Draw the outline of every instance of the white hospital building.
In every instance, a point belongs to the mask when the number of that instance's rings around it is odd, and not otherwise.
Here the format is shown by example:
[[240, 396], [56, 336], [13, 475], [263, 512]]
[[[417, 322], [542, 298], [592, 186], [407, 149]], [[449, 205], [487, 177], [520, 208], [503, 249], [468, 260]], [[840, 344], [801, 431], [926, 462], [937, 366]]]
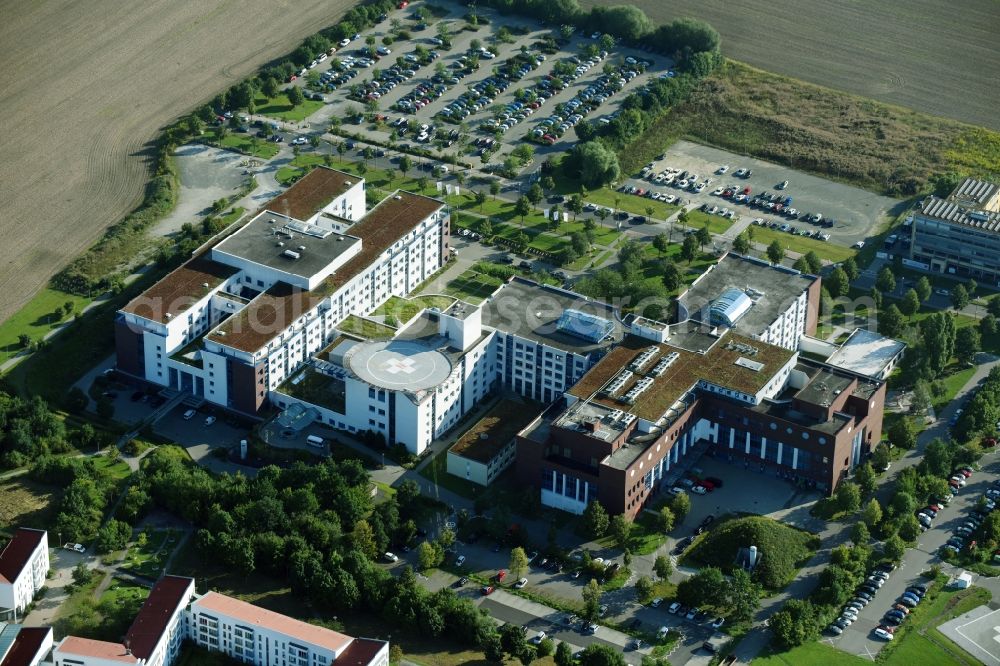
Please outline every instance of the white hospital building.
[[0, 619], [7, 616], [14, 621], [19, 617], [45, 583], [49, 568], [49, 559], [47, 533], [42, 530], [26, 528], [18, 528], [8, 543], [0, 553]]

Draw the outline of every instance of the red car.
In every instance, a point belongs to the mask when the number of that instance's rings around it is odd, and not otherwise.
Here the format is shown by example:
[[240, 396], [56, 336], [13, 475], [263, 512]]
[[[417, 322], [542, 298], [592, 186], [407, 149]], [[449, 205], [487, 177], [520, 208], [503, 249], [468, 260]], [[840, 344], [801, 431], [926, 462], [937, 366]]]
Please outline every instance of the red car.
[[483, 596], [487, 596], [493, 593], [495, 588], [492, 586], [484, 586], [481, 588], [481, 592]]
[[496, 582], [498, 583], [502, 583], [505, 578], [507, 574], [506, 570], [504, 569], [500, 569], [502, 570], [499, 570], [495, 577]]
[[403, 9], [407, 8], [409, 4], [409, 0], [402, 0], [402, 1], [398, 3], [397, 8], [399, 9]]
[[968, 478], [972, 476], [972, 472], [966, 469], [962, 469], [957, 472], [966, 478]]
[[716, 485], [709, 480], [705, 479], [700, 481], [700, 485], [704, 487], [707, 491], [711, 492], [715, 489]]
[[743, 194], [745, 195], [749, 195], [751, 192], [752, 191], [750, 186], [746, 186], [742, 191]]
[[995, 447], [997, 444], [997, 440], [994, 438], [986, 438], [982, 440], [982, 445], [985, 447]]

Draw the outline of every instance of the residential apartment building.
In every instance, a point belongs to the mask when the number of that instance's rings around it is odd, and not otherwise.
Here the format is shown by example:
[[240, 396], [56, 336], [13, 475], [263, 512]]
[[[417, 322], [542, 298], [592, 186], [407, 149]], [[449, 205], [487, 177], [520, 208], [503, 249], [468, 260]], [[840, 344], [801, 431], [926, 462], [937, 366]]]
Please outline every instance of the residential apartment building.
[[689, 319], [723, 329], [731, 329], [743, 336], [788, 349], [797, 349], [801, 336], [815, 333], [818, 319], [821, 285], [821, 278], [754, 258], [728, 253], [696, 279], [687, 290], [677, 297], [677, 321], [682, 322]]
[[49, 627], [26, 627], [16, 624], [6, 624], [0, 621], [0, 666], [38, 666], [49, 653], [53, 644], [53, 630]]
[[154, 384], [189, 393], [217, 405], [248, 414], [258, 413], [269, 393], [338, 335], [336, 326], [350, 315], [368, 314], [392, 295], [404, 295], [442, 266], [449, 253], [449, 216], [442, 201], [398, 191], [371, 209], [366, 211], [364, 179], [322, 167], [315, 169], [266, 206], [237, 231], [199, 253], [119, 311], [115, 328], [118, 370]]
[[669, 327], [665, 342], [630, 334], [566, 393], [564, 406], [543, 413], [517, 436], [517, 471], [519, 481], [536, 488], [543, 504], [580, 514], [591, 500], [599, 500], [610, 513], [623, 513], [633, 519], [660, 489], [676, 479], [672, 472], [683, 457], [707, 452], [776, 477], [795, 480], [830, 493], [880, 439], [886, 384], [861, 374], [800, 358], [796, 350], [768, 344], [726, 328], [688, 322]]
[[188, 611], [189, 637], [198, 645], [209, 650], [221, 652], [236, 660], [257, 666], [387, 666], [389, 643], [383, 641], [351, 637], [332, 630], [309, 624], [211, 591], [195, 599]]
[[997, 184], [966, 177], [945, 199], [931, 196], [924, 199], [910, 226], [910, 259], [926, 270], [952, 275], [963, 278], [971, 277], [982, 283], [1000, 286], [1000, 188]]
[[67, 636], [54, 647], [51, 660], [54, 666], [172, 666], [178, 655], [182, 641], [188, 639], [205, 648], [255, 666], [388, 666], [388, 642], [356, 638], [313, 625], [213, 592], [197, 596], [193, 579], [167, 575], [154, 586], [121, 643]]
[[45, 583], [49, 568], [49, 559], [47, 531], [28, 528], [18, 528], [0, 554], [0, 617], [6, 616], [15, 622]]

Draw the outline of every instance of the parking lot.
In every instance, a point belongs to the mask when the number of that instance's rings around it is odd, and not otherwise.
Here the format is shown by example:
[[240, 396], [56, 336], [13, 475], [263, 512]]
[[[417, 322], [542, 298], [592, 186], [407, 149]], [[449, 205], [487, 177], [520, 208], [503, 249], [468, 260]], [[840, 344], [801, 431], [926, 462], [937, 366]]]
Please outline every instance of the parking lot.
[[[637, 174], [631, 174], [625, 185], [681, 197], [688, 208], [699, 208], [704, 204], [733, 212], [733, 218], [746, 221], [758, 218], [779, 224], [787, 224], [799, 231], [809, 231], [830, 234], [829, 242], [847, 246], [866, 240], [879, 220], [901, 203], [897, 200], [764, 161], [685, 141], [679, 141], [668, 149], [663, 158], [655, 161], [649, 173], [653, 176], [669, 170], [696, 174], [695, 184], [707, 183], [700, 193], [678, 186], [682, 179], [675, 178], [672, 184], [658, 184]], [[748, 205], [748, 201], [740, 202], [713, 193], [719, 188], [750, 188], [750, 200], [763, 192], [791, 199], [788, 206], [797, 210], [797, 218], [807, 214], [821, 214], [826, 221], [835, 220], [831, 227], [812, 223]], [[739, 169], [750, 170], [750, 178], [735, 175]], [[729, 167], [724, 174], [718, 173], [722, 166]]]
[[[525, 19], [478, 10], [490, 23], [474, 31], [465, 29], [467, 8], [453, 3], [439, 3], [449, 14], [440, 18], [418, 19], [412, 8], [393, 11], [384, 20], [311, 68], [321, 79], [308, 72], [293, 83], [309, 95], [320, 93], [335, 117], [348, 118], [355, 112], [375, 109], [381, 118], [379, 123], [344, 121], [343, 131], [361, 135], [374, 142], [406, 147], [437, 148], [445, 154], [460, 156], [476, 166], [501, 164], [515, 147], [530, 140], [536, 152], [535, 161], [568, 150], [577, 141], [572, 126], [583, 120], [606, 118], [617, 111], [622, 99], [655, 76], [669, 76], [670, 62], [666, 58], [616, 46], [605, 52], [593, 35], [575, 34], [557, 49], [545, 40], [555, 32]], [[397, 25], [411, 36], [382, 44]], [[442, 45], [442, 35], [451, 43]], [[502, 27], [504, 39], [497, 38]]]

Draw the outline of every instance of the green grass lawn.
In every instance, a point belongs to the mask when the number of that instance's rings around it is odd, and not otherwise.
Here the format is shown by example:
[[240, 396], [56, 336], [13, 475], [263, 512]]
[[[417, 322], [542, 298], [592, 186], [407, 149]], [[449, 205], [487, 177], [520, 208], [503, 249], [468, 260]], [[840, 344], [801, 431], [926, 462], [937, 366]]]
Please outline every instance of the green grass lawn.
[[128, 478], [131, 474], [131, 470], [126, 463], [110, 457], [106, 455], [92, 457], [96, 467], [99, 472], [116, 481], [120, 481]]
[[768, 246], [777, 239], [786, 250], [802, 254], [814, 251], [822, 258], [834, 263], [842, 261], [857, 254], [855, 250], [833, 243], [794, 235], [765, 227], [753, 226], [753, 243]]
[[255, 143], [253, 135], [241, 133], [229, 133], [218, 143], [220, 147], [230, 149], [263, 159], [270, 159], [276, 155], [279, 151], [279, 145], [266, 139], [257, 138]]
[[281, 119], [290, 122], [300, 122], [321, 108], [324, 103], [320, 101], [305, 100], [297, 106], [293, 107], [284, 93], [280, 93], [276, 96], [269, 99], [262, 95], [258, 95], [255, 100], [256, 110], [258, 114]]
[[391, 325], [397, 325], [407, 322], [424, 309], [435, 307], [443, 311], [453, 303], [455, 299], [445, 296], [427, 295], [408, 298], [392, 297], [370, 314], [374, 316], [386, 316], [385, 322]]
[[480, 273], [473, 269], [469, 269], [448, 283], [445, 289], [445, 293], [452, 295], [475, 306], [481, 303], [503, 284], [502, 279]]
[[733, 225], [733, 221], [727, 218], [721, 216], [708, 214], [698, 210], [691, 210], [686, 213], [687, 222], [687, 226], [697, 229], [699, 229], [707, 225], [711, 233], [716, 234], [723, 234]]
[[938, 380], [944, 386], [945, 390], [943, 394], [939, 397], [935, 397], [931, 400], [935, 410], [939, 411], [945, 407], [950, 403], [961, 388], [971, 379], [975, 372], [976, 367], [971, 367], [959, 370]]
[[32, 341], [40, 340], [59, 324], [66, 321], [64, 306], [71, 303], [73, 313], [79, 312], [90, 303], [91, 299], [69, 294], [49, 288], [44, 288], [39, 292], [25, 305], [0, 326], [0, 363], [14, 356], [23, 349], [19, 339], [22, 334], [28, 335]]
[[371, 339], [391, 338], [395, 335], [396, 329], [390, 326], [382, 324], [358, 317], [354, 315], [350, 315], [336, 327], [341, 331]]
[[778, 653], [770, 653], [766, 652], [754, 659], [755, 666], [861, 666], [872, 662], [839, 650], [827, 644], [815, 642], [810, 642], [786, 652]]

